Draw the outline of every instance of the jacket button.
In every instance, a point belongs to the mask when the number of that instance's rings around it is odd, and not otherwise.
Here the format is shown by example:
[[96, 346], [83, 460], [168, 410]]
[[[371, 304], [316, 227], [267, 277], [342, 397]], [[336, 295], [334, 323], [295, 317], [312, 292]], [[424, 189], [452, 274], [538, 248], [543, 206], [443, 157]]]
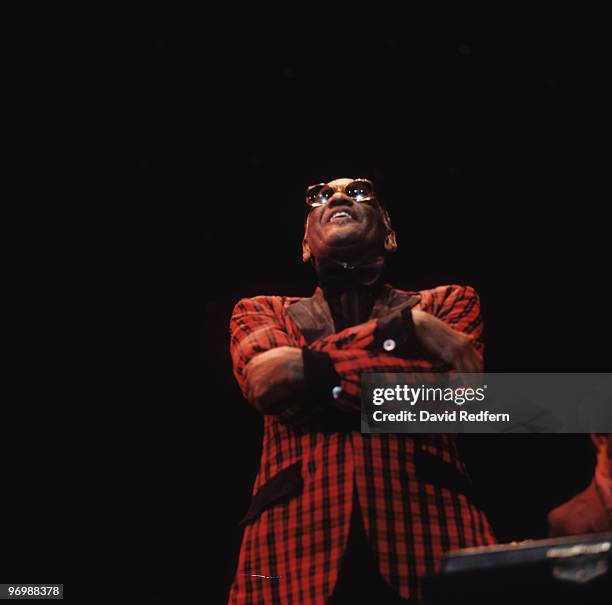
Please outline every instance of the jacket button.
[[391, 339], [386, 339], [383, 343], [383, 349], [386, 351], [392, 351], [396, 348], [396, 344], [395, 340]]
[[340, 395], [342, 392], [342, 388], [339, 386], [335, 386], [332, 390], [332, 395], [334, 399], [338, 399]]

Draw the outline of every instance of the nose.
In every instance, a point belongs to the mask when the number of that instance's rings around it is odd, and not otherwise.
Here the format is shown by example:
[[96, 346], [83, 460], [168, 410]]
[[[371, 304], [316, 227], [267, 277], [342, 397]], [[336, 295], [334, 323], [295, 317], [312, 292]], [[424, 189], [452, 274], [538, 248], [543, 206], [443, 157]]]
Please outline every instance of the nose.
[[342, 192], [336, 192], [328, 199], [327, 206], [332, 207], [340, 205], [347, 205], [352, 206], [355, 202], [349, 196]]

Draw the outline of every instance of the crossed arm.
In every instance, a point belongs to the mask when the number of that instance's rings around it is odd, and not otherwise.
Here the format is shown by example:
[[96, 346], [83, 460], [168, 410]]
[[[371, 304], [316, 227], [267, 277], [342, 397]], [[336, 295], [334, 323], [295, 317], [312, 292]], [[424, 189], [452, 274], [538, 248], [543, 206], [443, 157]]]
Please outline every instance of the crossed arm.
[[[322, 383], [328, 394], [326, 404], [347, 411], [358, 411], [360, 407], [360, 379], [362, 373], [383, 372], [419, 372], [453, 370], [464, 372], [481, 372], [483, 367], [481, 335], [483, 329], [477, 293], [470, 286], [444, 286], [425, 292], [421, 309], [402, 309], [382, 318], [373, 319], [318, 340], [303, 349], [297, 346], [280, 319], [283, 310], [282, 299], [278, 297], [259, 297], [241, 300], [236, 306], [230, 320], [231, 352], [235, 375], [245, 397], [263, 414], [291, 415], [300, 403], [286, 404], [308, 388], [316, 388], [313, 382]], [[400, 345], [390, 353], [384, 350], [382, 343], [385, 336], [393, 338]], [[336, 398], [331, 398], [331, 383], [342, 388]]]

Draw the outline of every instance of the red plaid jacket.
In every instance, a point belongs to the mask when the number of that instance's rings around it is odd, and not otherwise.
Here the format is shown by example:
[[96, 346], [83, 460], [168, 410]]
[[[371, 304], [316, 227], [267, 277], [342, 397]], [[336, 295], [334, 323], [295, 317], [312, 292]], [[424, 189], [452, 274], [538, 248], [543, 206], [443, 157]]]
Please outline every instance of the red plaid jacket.
[[[348, 536], [354, 489], [358, 496], [366, 532], [383, 577], [404, 599], [421, 597], [420, 578], [437, 570], [442, 556], [446, 550], [494, 543], [494, 538], [486, 518], [469, 498], [469, 481], [452, 435], [363, 434], [354, 430], [322, 431], [284, 425], [277, 416], [265, 416], [261, 466], [255, 481], [251, 506], [244, 520], [245, 527], [237, 571], [230, 592], [230, 604], [323, 605], [333, 591]], [[403, 372], [440, 370], [440, 364], [422, 359], [404, 359], [385, 352], [379, 342], [383, 318], [393, 317], [399, 310], [414, 306], [437, 317], [458, 330], [474, 335], [480, 348], [483, 327], [477, 294], [471, 287], [454, 285], [416, 292], [405, 292], [386, 286], [376, 302], [369, 321], [334, 334], [333, 320], [320, 288], [311, 298], [263, 296], [238, 301], [231, 318], [231, 354], [236, 378], [245, 395], [244, 368], [256, 354], [281, 346], [307, 347], [328, 353], [341, 379], [342, 395], [332, 404], [348, 415], [360, 415], [360, 374], [367, 372]]]

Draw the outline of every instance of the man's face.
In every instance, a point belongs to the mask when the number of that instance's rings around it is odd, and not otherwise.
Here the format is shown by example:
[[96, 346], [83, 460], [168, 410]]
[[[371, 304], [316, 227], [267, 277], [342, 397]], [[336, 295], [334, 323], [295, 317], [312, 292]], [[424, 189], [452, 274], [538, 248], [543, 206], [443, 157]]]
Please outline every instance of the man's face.
[[[338, 260], [354, 260], [373, 254], [383, 254], [386, 231], [380, 207], [376, 201], [357, 202], [340, 190], [335, 192], [326, 203], [310, 210], [304, 245], [316, 259], [331, 258]], [[334, 188], [343, 188], [354, 179], [342, 178], [327, 183]]]

